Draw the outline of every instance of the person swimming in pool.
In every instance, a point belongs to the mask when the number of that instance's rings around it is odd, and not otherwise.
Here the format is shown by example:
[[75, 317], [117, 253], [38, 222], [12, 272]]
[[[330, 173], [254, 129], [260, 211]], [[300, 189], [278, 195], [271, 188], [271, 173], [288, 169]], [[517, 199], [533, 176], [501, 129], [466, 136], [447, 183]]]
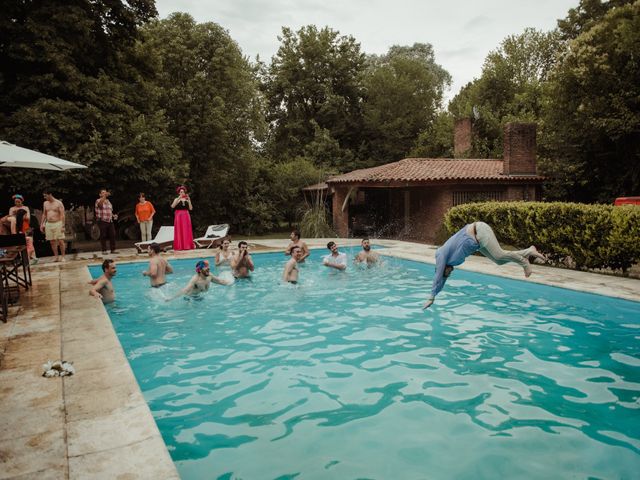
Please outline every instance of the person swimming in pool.
[[88, 282], [92, 287], [88, 294], [99, 299], [105, 304], [114, 302], [116, 297], [115, 291], [113, 287], [112, 280], [115, 276], [117, 272], [115, 261], [111, 259], [107, 259], [102, 264], [103, 275], [98, 278]]
[[238, 252], [231, 260], [230, 264], [232, 269], [232, 273], [235, 278], [249, 278], [254, 269], [254, 265], [249, 251], [249, 247], [247, 241], [240, 241], [238, 244]]
[[283, 280], [288, 283], [297, 284], [298, 280], [299, 270], [298, 263], [302, 261], [304, 253], [302, 248], [298, 246], [293, 246], [290, 251], [291, 258], [287, 262], [284, 269], [283, 274]]
[[329, 249], [331, 253], [323, 258], [323, 265], [337, 270], [342, 271], [346, 270], [347, 266], [347, 258], [346, 254], [339, 252], [338, 247], [336, 243], [330, 240], [327, 245], [327, 249]]
[[468, 256], [478, 251], [498, 265], [502, 265], [509, 262], [517, 263], [523, 267], [525, 277], [529, 277], [532, 271], [529, 259], [530, 255], [546, 262], [546, 257], [533, 246], [523, 250], [515, 251], [506, 251], [502, 249], [491, 227], [483, 222], [475, 222], [464, 227], [446, 241], [448, 242], [436, 250], [436, 271], [433, 279], [431, 293], [422, 309], [427, 309], [434, 303], [435, 297], [442, 289], [446, 281], [456, 266], [462, 264]]
[[166, 284], [166, 279], [165, 275], [173, 273], [173, 269], [166, 259], [163, 258], [160, 253], [161, 251], [160, 245], [154, 242], [148, 248], [148, 253], [150, 258], [149, 269], [143, 272], [142, 271], [143, 276], [148, 276], [150, 279], [150, 283], [152, 287], [160, 287]]
[[298, 263], [304, 262], [306, 258], [310, 256], [310, 252], [308, 247], [306, 243], [301, 240], [301, 235], [299, 230], [293, 230], [290, 235], [290, 242], [284, 251], [286, 256], [292, 255], [292, 251], [294, 247], [298, 247], [302, 249], [302, 254], [300, 259]]
[[356, 256], [354, 260], [356, 264], [365, 264], [367, 267], [371, 267], [381, 262], [379, 254], [371, 250], [371, 246], [369, 238], [365, 238], [361, 240], [362, 250]]
[[196, 273], [190, 280], [186, 287], [172, 297], [167, 299], [167, 301], [174, 299], [180, 296], [198, 296], [209, 290], [208, 289], [212, 281], [215, 283], [222, 285], [229, 285], [230, 282], [212, 275], [210, 273], [209, 261], [205, 260], [201, 260], [197, 262], [195, 267]]

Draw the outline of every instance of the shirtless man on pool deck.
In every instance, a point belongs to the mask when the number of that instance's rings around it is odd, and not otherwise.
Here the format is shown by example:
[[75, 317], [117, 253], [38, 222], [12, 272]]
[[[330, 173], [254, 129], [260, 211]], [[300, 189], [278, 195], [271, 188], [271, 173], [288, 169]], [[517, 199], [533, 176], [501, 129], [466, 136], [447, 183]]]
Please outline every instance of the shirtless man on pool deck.
[[[59, 200], [55, 198], [49, 190], [45, 190], [43, 194], [44, 199], [42, 221], [40, 229], [46, 235], [46, 240], [50, 242], [54, 257], [54, 262], [65, 261], [65, 209], [63, 203]], [[58, 257], [58, 248], [60, 252], [60, 260]]]

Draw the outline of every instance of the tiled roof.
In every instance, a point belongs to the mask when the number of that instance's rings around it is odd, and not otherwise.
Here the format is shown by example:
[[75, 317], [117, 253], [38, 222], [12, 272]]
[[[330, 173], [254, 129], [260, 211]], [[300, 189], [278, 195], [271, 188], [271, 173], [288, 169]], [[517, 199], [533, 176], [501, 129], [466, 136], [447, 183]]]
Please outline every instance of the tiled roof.
[[503, 160], [467, 159], [461, 160], [445, 159], [408, 158], [400, 161], [371, 168], [357, 170], [333, 177], [327, 180], [327, 183], [384, 182], [423, 182], [427, 183], [451, 180], [480, 180], [501, 181], [518, 180], [543, 181], [544, 177], [533, 175], [503, 175]]

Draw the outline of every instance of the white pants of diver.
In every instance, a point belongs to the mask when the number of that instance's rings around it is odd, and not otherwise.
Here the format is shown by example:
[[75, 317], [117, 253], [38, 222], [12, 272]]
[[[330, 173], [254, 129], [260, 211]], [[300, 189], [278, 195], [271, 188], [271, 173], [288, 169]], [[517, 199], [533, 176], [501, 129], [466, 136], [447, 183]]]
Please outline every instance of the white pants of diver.
[[531, 253], [531, 247], [523, 250], [515, 251], [507, 251], [502, 249], [493, 231], [490, 226], [483, 222], [475, 222], [476, 228], [476, 236], [480, 247], [479, 251], [484, 255], [495, 263], [501, 265], [510, 262], [516, 263], [524, 267], [530, 264], [528, 258]]

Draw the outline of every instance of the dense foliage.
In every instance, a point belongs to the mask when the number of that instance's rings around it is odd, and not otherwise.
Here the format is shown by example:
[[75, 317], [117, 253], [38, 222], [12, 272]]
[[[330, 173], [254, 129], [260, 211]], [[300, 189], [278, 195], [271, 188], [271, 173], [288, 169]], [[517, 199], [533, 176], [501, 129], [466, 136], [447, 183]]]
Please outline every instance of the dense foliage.
[[166, 214], [177, 184], [185, 181], [193, 193], [195, 226], [224, 221], [243, 233], [255, 233], [300, 220], [304, 204], [299, 188], [325, 179], [328, 175], [398, 160], [408, 156], [451, 157], [454, 119], [469, 116], [474, 120], [472, 157], [501, 157], [503, 124], [516, 120], [537, 122], [540, 172], [552, 176], [545, 193], [547, 199], [611, 202], [614, 196], [640, 194], [640, 70], [636, 52], [640, 51], [640, 0], [583, 0], [549, 33], [530, 29], [508, 37], [486, 57], [481, 76], [460, 90], [445, 111], [442, 101], [451, 77], [438, 63], [430, 44], [394, 45], [383, 55], [366, 55], [355, 38], [327, 27], [305, 26], [296, 31], [283, 26], [279, 50], [268, 63], [249, 61], [224, 27], [213, 22], [199, 23], [183, 12], [158, 20], [154, 0], [74, 0], [56, 3], [8, 0], [0, 17], [0, 139], [87, 165], [88, 170], [59, 173], [0, 168], [1, 192], [21, 191], [37, 198], [45, 183], [68, 203], [92, 204], [98, 187], [111, 188], [116, 209], [134, 206], [136, 192], [142, 190]]
[[253, 186], [257, 179], [256, 156], [252, 143], [263, 134], [264, 128], [257, 79], [252, 67], [242, 54], [238, 46], [224, 29], [215, 23], [198, 24], [191, 16], [177, 12], [166, 19], [152, 22], [142, 30], [145, 37], [144, 45], [148, 58], [155, 57], [159, 60], [154, 82], [158, 88], [160, 100], [169, 123], [169, 132], [177, 141], [189, 170], [189, 176], [186, 182], [191, 191], [194, 207], [193, 216], [195, 223], [201, 227], [211, 223], [230, 222], [245, 229], [255, 221], [251, 210]]
[[504, 123], [515, 120], [536, 122], [538, 126], [538, 148], [540, 171], [553, 179], [548, 184], [544, 196], [548, 199], [611, 203], [616, 196], [640, 195], [640, 64], [636, 56], [640, 48], [640, 2], [627, 0], [582, 0], [577, 7], [569, 11], [567, 17], [558, 22], [558, 28], [547, 33], [528, 29], [521, 34], [507, 37], [498, 48], [486, 57], [481, 77], [465, 86], [450, 103], [449, 110], [456, 117], [470, 116], [474, 118], [473, 150], [468, 155], [476, 157], [500, 157], [502, 153], [502, 135]]
[[604, 268], [619, 269], [625, 272], [634, 264], [640, 261], [640, 208], [634, 206], [616, 207], [609, 205], [592, 205], [558, 202], [490, 202], [461, 205], [450, 209], [445, 218], [445, 226], [451, 234], [469, 223], [482, 220], [491, 226], [500, 242], [523, 248], [534, 244], [553, 261], [559, 263], [568, 261], [580, 269], [584, 268], [599, 269]]
[[365, 77], [366, 99], [364, 103], [364, 125], [367, 145], [365, 155], [373, 166], [399, 160], [405, 157], [415, 144], [420, 134], [433, 127], [438, 115], [438, 109], [441, 104], [445, 87], [451, 83], [450, 75], [436, 63], [433, 48], [428, 44], [415, 44], [411, 47], [393, 46], [386, 55], [370, 57], [368, 71]]
[[545, 171], [555, 177], [550, 194], [556, 198], [608, 202], [618, 196], [640, 194], [640, 62], [637, 55], [640, 50], [640, 1], [610, 9], [601, 18], [582, 29], [580, 34], [570, 41], [561, 61], [552, 74], [545, 93], [543, 119], [545, 130], [543, 145]]
[[47, 184], [62, 196], [75, 203], [93, 203], [101, 186], [109, 186], [117, 196], [128, 195], [131, 203], [135, 202], [135, 191], [152, 191], [159, 196], [168, 194], [168, 186], [186, 175], [175, 139], [169, 134], [157, 91], [150, 82], [154, 68], [139, 46], [139, 27], [157, 14], [152, 0], [121, 2], [97, 2], [78, 0], [73, 2], [4, 2], [0, 23], [0, 133], [3, 140], [88, 165], [87, 170], [60, 173], [5, 169], [0, 172], [1, 191], [33, 192], [40, 205], [40, 191]]
[[489, 53], [485, 60], [481, 77], [462, 88], [450, 103], [449, 110], [456, 118], [470, 117], [474, 118], [474, 129], [476, 134], [473, 139], [473, 146], [469, 156], [473, 158], [500, 158], [502, 154], [502, 137], [504, 124], [510, 121], [539, 121], [541, 113], [543, 97], [542, 93], [544, 85], [554, 68], [561, 43], [559, 34], [554, 31], [544, 33], [533, 29], [527, 29], [521, 34], [507, 37], [496, 50]]

